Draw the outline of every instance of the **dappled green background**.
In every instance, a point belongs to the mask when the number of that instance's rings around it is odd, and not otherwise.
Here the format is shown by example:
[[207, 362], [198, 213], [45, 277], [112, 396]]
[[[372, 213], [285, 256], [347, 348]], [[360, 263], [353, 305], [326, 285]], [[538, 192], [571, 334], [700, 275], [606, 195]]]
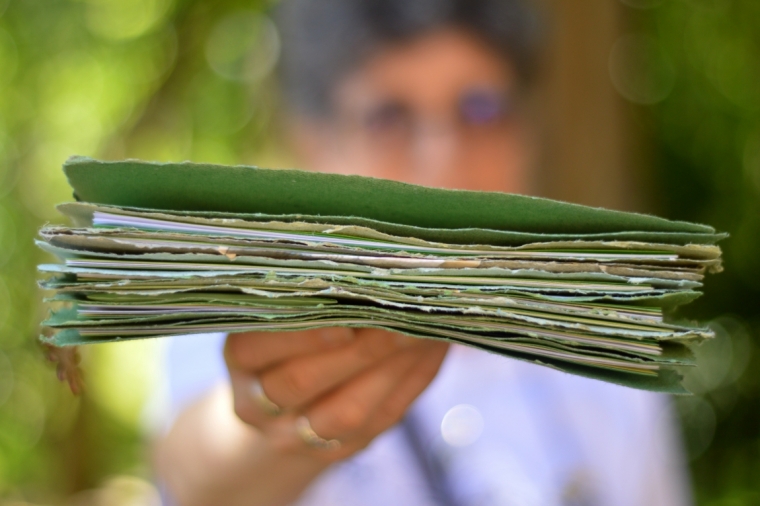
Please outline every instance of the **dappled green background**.
[[668, 217], [706, 222], [732, 235], [722, 243], [725, 257], [725, 272], [706, 281], [706, 295], [688, 308], [687, 314], [693, 318], [714, 319], [715, 330], [731, 339], [718, 340], [702, 352], [715, 351], [716, 357], [724, 357], [731, 368], [716, 364], [706, 376], [690, 383], [693, 390], [702, 396], [683, 402], [687, 438], [693, 452], [692, 471], [699, 504], [760, 504], [760, 316], [760, 3], [755, 0], [698, 0], [692, 1], [665, 1], [657, 8], [641, 14], [641, 27], [656, 38], [658, 54], [657, 72], [671, 74], [672, 88], [660, 102], [642, 111], [641, 129], [649, 141], [656, 175], [653, 190], [657, 194], [660, 212]]
[[[246, 0], [0, 0], [0, 447], [0, 500], [41, 504], [156, 504], [145, 441], [161, 419], [160, 343], [135, 343], [87, 348], [83, 356], [89, 390], [77, 399], [56, 381], [35, 340], [42, 313], [34, 266], [45, 258], [31, 244], [37, 228], [45, 221], [58, 221], [52, 204], [70, 199], [59, 165], [73, 153], [109, 158], [135, 157], [158, 160], [184, 160], [287, 166], [292, 164], [278, 137], [277, 92], [271, 74], [280, 47], [275, 28], [264, 14], [272, 2]], [[760, 218], [760, 3], [756, 0], [624, 0], [625, 31], [610, 53], [610, 78], [630, 109], [631, 129], [645, 149], [641, 170], [647, 173], [655, 211], [667, 217], [706, 222], [733, 235], [725, 244], [726, 272], [707, 281], [707, 295], [688, 309], [686, 316], [712, 322], [720, 338], [700, 350], [705, 368], [687, 379], [697, 396], [678, 400], [699, 504], [759, 504], [760, 500]]]

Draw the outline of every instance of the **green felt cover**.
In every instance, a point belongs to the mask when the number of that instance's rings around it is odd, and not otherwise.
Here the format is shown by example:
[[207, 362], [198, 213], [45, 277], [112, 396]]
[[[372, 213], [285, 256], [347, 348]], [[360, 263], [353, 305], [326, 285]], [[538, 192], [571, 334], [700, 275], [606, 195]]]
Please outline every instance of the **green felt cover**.
[[72, 157], [64, 164], [64, 170], [78, 200], [100, 204], [180, 211], [209, 211], [234, 213], [301, 214], [316, 216], [346, 216], [419, 227], [446, 229], [483, 229], [550, 234], [591, 234], [635, 231], [686, 234], [715, 234], [710, 226], [668, 220], [653, 216], [595, 208], [545, 199], [504, 193], [438, 189], [380, 179], [292, 170], [275, 170], [244, 166], [226, 166], [190, 163], [156, 163], [133, 160], [106, 162], [83, 157]]

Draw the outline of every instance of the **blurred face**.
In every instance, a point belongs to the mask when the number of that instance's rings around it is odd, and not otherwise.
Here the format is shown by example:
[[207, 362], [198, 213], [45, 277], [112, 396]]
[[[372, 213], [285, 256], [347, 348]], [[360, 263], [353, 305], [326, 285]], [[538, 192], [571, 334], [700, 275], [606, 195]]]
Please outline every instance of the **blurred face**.
[[525, 129], [515, 102], [516, 80], [512, 67], [480, 40], [461, 30], [445, 29], [383, 50], [341, 81], [333, 93], [334, 112], [329, 119], [319, 121], [300, 119], [296, 121], [296, 148], [305, 165], [314, 170], [385, 178], [425, 185], [464, 189], [526, 192], [528, 146]]

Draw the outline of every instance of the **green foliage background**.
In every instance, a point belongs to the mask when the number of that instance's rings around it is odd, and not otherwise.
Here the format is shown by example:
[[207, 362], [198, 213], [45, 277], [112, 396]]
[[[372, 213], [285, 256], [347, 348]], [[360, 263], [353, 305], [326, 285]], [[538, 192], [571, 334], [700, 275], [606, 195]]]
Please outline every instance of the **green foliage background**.
[[[58, 221], [52, 204], [70, 199], [59, 165], [73, 153], [109, 158], [131, 157], [284, 166], [291, 164], [277, 137], [277, 92], [269, 73], [278, 44], [263, 13], [271, 6], [264, 0], [0, 0], [0, 503], [11, 500], [47, 504], [125, 504], [139, 496], [144, 504], [155, 503], [145, 442], [161, 408], [145, 403], [160, 371], [160, 345], [141, 343], [87, 349], [83, 358], [90, 390], [75, 399], [56, 380], [35, 342], [41, 315], [35, 267], [44, 257], [31, 244], [37, 229], [44, 221]], [[760, 504], [760, 261], [760, 3], [755, 0], [626, 0], [630, 29], [654, 41], [646, 67], [652, 78], [666, 84], [662, 94], [646, 105], [630, 105], [636, 126], [650, 153], [652, 189], [660, 215], [709, 223], [733, 235], [725, 244], [726, 272], [709, 280], [704, 297], [690, 308], [686, 316], [712, 321], [721, 339], [700, 351], [707, 367], [687, 379], [699, 396], [679, 401], [698, 503], [714, 505]]]
[[760, 106], [760, 2], [753, 0], [662, 1], [659, 7], [640, 14], [640, 25], [657, 40], [656, 71], [673, 73], [673, 88], [665, 99], [643, 112], [642, 130], [651, 143], [660, 213], [672, 218], [706, 222], [732, 235], [722, 243], [725, 259], [725, 272], [706, 281], [705, 296], [688, 308], [688, 317], [713, 320], [716, 329], [725, 339], [716, 341], [713, 351], [733, 366], [720, 378], [702, 378], [691, 385], [705, 402], [701, 407], [687, 406], [683, 412], [687, 441], [700, 438], [699, 432], [711, 427], [705, 407], [712, 408], [715, 424], [714, 436], [709, 446], [692, 455], [692, 471], [698, 503], [716, 505], [760, 504], [760, 290]]

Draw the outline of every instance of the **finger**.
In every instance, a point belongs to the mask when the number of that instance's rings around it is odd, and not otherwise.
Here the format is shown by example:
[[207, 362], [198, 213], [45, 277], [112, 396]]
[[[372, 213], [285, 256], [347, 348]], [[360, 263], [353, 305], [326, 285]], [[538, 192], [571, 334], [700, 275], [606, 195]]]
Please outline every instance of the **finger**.
[[415, 365], [405, 376], [394, 390], [382, 402], [372, 416], [369, 424], [362, 430], [363, 436], [368, 441], [397, 423], [402, 419], [409, 407], [428, 386], [437, 374], [448, 350], [448, 344], [439, 342], [425, 355]]
[[343, 459], [361, 448], [357, 445], [340, 445], [340, 447], [330, 451], [310, 445], [304, 439], [303, 434], [299, 432], [298, 420], [302, 414], [298, 412], [291, 412], [275, 417], [268, 414], [257, 404], [250, 394], [250, 374], [237, 370], [230, 370], [234, 412], [240, 420], [256, 429], [266, 440], [269, 445], [278, 452], [284, 454], [297, 454], [306, 455], [328, 463]]
[[269, 398], [279, 406], [285, 409], [294, 409], [304, 406], [370, 367], [399, 351], [422, 343], [423, 341], [378, 329], [361, 329], [353, 343], [337, 349], [295, 358], [260, 373], [260, 381]]
[[233, 397], [233, 405], [235, 413], [242, 421], [263, 431], [275, 417], [268, 414], [265, 410], [255, 399], [253, 388], [255, 376], [238, 369], [230, 369], [230, 381]]
[[[273, 415], [262, 406], [257, 397], [261, 395], [261, 388], [266, 397], [271, 401], [270, 393], [261, 383], [260, 378], [248, 370], [235, 365], [229, 365], [229, 371], [234, 401], [235, 413], [245, 422], [264, 431], [276, 424]], [[378, 344], [390, 340], [402, 347], [416, 341], [412, 338], [399, 339], [403, 336], [395, 335], [381, 331], [371, 331], [374, 329], [358, 329], [362, 341], [370, 345], [370, 349], [363, 349], [366, 344], [359, 348], [359, 353], [366, 356], [379, 353]], [[252, 346], [256, 346], [261, 338], [271, 337], [265, 333], [236, 334], [235, 339], [244, 339], [253, 341]], [[235, 357], [230, 356], [232, 352], [227, 352], [228, 365], [234, 363]], [[235, 341], [228, 338], [228, 341], [236, 345]], [[352, 330], [350, 329], [329, 329], [333, 330]], [[279, 336], [290, 337], [286, 333]], [[275, 403], [279, 408], [284, 406]], [[299, 335], [299, 339], [305, 336]], [[249, 360], [252, 355], [248, 355]]]
[[227, 339], [224, 354], [228, 367], [246, 370], [250, 372], [261, 370], [284, 360], [300, 356], [337, 348], [346, 345], [354, 340], [354, 330], [346, 327], [333, 327], [295, 332], [253, 332], [230, 334]]
[[425, 355], [429, 354], [434, 343], [424, 342], [420, 345], [395, 354], [371, 369], [362, 373], [340, 388], [321, 399], [307, 410], [306, 414], [315, 432], [325, 439], [351, 439], [351, 436], [369, 424], [374, 412]]
[[287, 437], [285, 439], [293, 440], [292, 433], [292, 427], [298, 415], [297, 413], [286, 413], [274, 417], [255, 397], [255, 393], [252, 388], [256, 377], [244, 371], [230, 369], [230, 382], [232, 391], [234, 412], [240, 420], [257, 429], [268, 438], [281, 438], [284, 433]]

